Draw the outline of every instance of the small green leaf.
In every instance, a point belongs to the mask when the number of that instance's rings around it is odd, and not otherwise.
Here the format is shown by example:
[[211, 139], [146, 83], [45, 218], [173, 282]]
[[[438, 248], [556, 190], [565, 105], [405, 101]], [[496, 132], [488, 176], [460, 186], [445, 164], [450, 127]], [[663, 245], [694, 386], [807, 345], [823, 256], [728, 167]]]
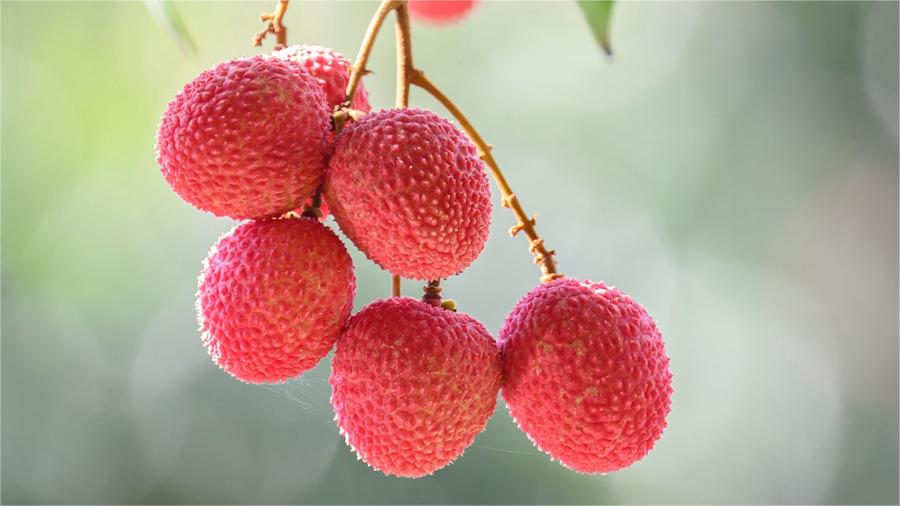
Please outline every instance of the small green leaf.
[[144, 4], [156, 21], [166, 29], [175, 40], [181, 50], [186, 54], [191, 54], [196, 52], [196, 46], [193, 41], [188, 32], [185, 24], [175, 8], [174, 3], [170, 0], [144, 0]]
[[611, 20], [615, 0], [578, 0], [578, 3], [583, 12], [588, 23], [597, 41], [607, 55], [612, 55], [610, 40]]

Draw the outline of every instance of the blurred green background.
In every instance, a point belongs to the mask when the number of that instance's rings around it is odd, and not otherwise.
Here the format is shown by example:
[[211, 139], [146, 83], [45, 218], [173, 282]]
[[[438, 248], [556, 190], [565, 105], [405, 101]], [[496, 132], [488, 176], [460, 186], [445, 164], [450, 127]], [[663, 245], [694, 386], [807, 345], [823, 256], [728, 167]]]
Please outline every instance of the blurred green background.
[[[609, 476], [578, 475], [548, 460], [517, 430], [501, 402], [487, 428], [459, 461], [429, 478], [414, 481], [383, 477], [355, 459], [330, 419], [328, 360], [296, 382], [267, 388], [239, 384], [212, 365], [199, 341], [193, 300], [201, 259], [233, 222], [198, 212], [177, 198], [159, 174], [154, 155], [155, 127], [169, 99], [199, 71], [223, 59], [255, 53], [249, 42], [268, 3], [176, 3], [200, 51], [187, 57], [141, 2], [2, 3], [2, 503], [898, 503], [898, 3], [622, 3], [613, 19], [614, 60], [604, 59], [574, 2], [483, 2], [466, 21], [446, 28], [414, 25], [415, 60], [468, 114], [485, 135], [528, 212], [540, 212], [539, 228], [559, 254], [561, 270], [574, 277], [602, 279], [627, 291], [650, 310], [665, 335], [675, 380], [674, 405], [667, 432], [646, 460]], [[505, 236], [514, 218], [497, 205], [489, 246], [469, 271], [446, 282], [446, 293], [495, 333], [515, 301], [538, 282], [523, 239]], [[294, 1], [286, 18], [291, 43], [318, 43], [354, 55], [375, 3]], [[394, 51], [390, 24], [378, 41], [365, 83], [377, 108], [393, 102]], [[389, 292], [389, 277], [354, 251], [359, 280], [357, 308]], [[435, 103], [415, 89], [412, 104], [437, 109]], [[407, 283], [405, 293], [419, 294], [418, 283]]]

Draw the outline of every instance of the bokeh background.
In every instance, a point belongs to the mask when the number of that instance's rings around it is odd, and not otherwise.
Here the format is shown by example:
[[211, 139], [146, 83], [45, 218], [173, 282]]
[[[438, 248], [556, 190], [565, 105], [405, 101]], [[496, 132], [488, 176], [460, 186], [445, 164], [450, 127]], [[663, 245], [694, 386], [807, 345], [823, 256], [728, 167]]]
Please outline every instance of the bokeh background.
[[[667, 340], [676, 389], [668, 430], [653, 452], [636, 466], [608, 476], [581, 476], [549, 461], [517, 430], [501, 402], [487, 428], [459, 461], [431, 477], [414, 481], [383, 477], [355, 459], [331, 420], [327, 361], [297, 381], [267, 388], [238, 384], [211, 364], [199, 342], [193, 300], [200, 264], [211, 244], [234, 223], [198, 212], [172, 194], [154, 164], [154, 128], [167, 102], [195, 74], [218, 61], [255, 52], [248, 44], [268, 3], [175, 3], [199, 51], [187, 56], [141, 2], [2, 2], [2, 503], [898, 503], [898, 3], [622, 3], [614, 14], [614, 59], [603, 57], [574, 2], [483, 2], [465, 22], [444, 28], [414, 25], [415, 61], [463, 107], [488, 139], [528, 212], [540, 212], [539, 226], [569, 276], [606, 280], [634, 296], [654, 315]], [[507, 312], [538, 280], [523, 239], [505, 236], [513, 217], [496, 204], [491, 241], [471, 270], [446, 282], [446, 293], [496, 334]], [[294, 1], [286, 19], [291, 41], [324, 44], [353, 56], [375, 3]], [[394, 52], [390, 25], [377, 44], [366, 84], [377, 107], [393, 102]], [[388, 275], [354, 252], [359, 281], [357, 308], [390, 292]], [[413, 90], [413, 105], [437, 108], [421, 91]], [[419, 294], [418, 283], [407, 283], [405, 293]]]

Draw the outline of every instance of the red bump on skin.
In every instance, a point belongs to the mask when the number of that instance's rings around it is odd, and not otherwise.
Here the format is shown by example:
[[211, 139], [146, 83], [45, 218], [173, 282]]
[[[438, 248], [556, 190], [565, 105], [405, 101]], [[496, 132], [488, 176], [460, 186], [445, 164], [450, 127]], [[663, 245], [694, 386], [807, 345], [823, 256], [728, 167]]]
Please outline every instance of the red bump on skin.
[[662, 338], [655, 324], [644, 308], [618, 290], [599, 283], [569, 279], [559, 279], [536, 288], [520, 300], [508, 317], [500, 333], [499, 343], [503, 357], [504, 383], [502, 393], [511, 415], [537, 447], [570, 468], [585, 473], [604, 473], [622, 469], [643, 458], [652, 448], [664, 430], [671, 403], [671, 376]]
[[409, 298], [394, 297], [373, 302], [351, 318], [349, 325], [339, 340], [332, 364], [332, 401], [338, 425], [347, 442], [363, 461], [386, 474], [414, 478], [428, 475], [456, 460], [484, 428], [494, 409], [500, 384], [501, 364], [495, 341], [478, 321], [467, 315], [450, 311]]
[[167, 107], [157, 133], [157, 159], [166, 180], [178, 195], [199, 209], [238, 219], [267, 217], [282, 214], [299, 206], [318, 186], [324, 172], [330, 117], [321, 88], [315, 79], [298, 65], [276, 59], [257, 56], [224, 62], [202, 73], [186, 86]]
[[200, 276], [197, 305], [203, 342], [214, 362], [235, 378], [250, 383], [269, 383], [287, 380], [311, 368], [329, 352], [349, 318], [355, 292], [355, 277], [351, 259], [341, 241], [330, 229], [313, 219], [294, 217], [246, 222], [224, 235], [211, 250]]
[[478, 0], [409, 0], [408, 5], [409, 10], [412, 16], [418, 19], [437, 24], [443, 24], [459, 20], [468, 14], [474, 7]]
[[469, 139], [451, 123], [431, 112], [417, 109], [388, 109], [372, 113], [346, 126], [338, 137], [326, 174], [324, 190], [332, 213], [343, 231], [365, 255], [386, 270], [403, 277], [422, 280], [445, 278], [461, 272], [475, 260], [483, 249], [489, 232], [491, 207], [489, 182], [482, 163]]
[[[312, 45], [295, 45], [273, 52], [271, 56], [277, 58], [296, 62], [303, 66], [320, 84], [324, 93], [329, 111], [332, 111], [343, 101], [349, 79], [351, 63], [344, 55], [328, 48]], [[371, 111], [367, 93], [361, 81], [351, 103], [351, 108], [367, 113]]]

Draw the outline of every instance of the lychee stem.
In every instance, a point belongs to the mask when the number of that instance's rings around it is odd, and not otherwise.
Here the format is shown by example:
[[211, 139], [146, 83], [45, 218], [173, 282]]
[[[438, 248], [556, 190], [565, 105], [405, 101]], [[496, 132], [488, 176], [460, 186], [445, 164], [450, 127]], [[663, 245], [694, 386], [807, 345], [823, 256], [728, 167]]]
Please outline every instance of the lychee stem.
[[421, 301], [431, 305], [440, 307], [442, 302], [440, 280], [433, 280], [428, 282], [423, 288], [424, 293]]
[[287, 29], [283, 23], [283, 18], [288, 6], [289, 0], [279, 0], [273, 13], [261, 13], [260, 20], [267, 23], [266, 27], [255, 35], [253, 39], [253, 46], [261, 46], [263, 41], [269, 32], [276, 35], [276, 49], [287, 46]]
[[544, 240], [539, 236], [536, 230], [536, 215], [528, 218], [516, 196], [512, 191], [501, 170], [491, 153], [491, 146], [487, 144], [474, 127], [456, 105], [435, 85], [428, 79], [422, 71], [414, 68], [410, 79], [411, 83], [425, 90], [441, 103], [454, 117], [479, 150], [479, 156], [489, 168], [493, 178], [501, 192], [503, 206], [511, 209], [519, 222], [509, 230], [510, 235], [514, 236], [520, 231], [524, 231], [530, 242], [529, 250], [534, 256], [534, 262], [539, 265], [542, 273], [541, 282], [548, 282], [564, 276], [556, 271], [555, 250], [548, 250], [544, 244]]
[[397, 65], [396, 107], [408, 107], [410, 84], [410, 75], [414, 68], [413, 64], [411, 40], [410, 25], [407, 2], [405, 0], [400, 2], [396, 9], [396, 16], [395, 31], [396, 41]]
[[[398, 3], [396, 7], [395, 34], [397, 62], [396, 93], [396, 107], [401, 108], [408, 107], [410, 84], [410, 72], [413, 68], [410, 27], [407, 4], [405, 0]], [[401, 279], [399, 275], [392, 275], [392, 295], [396, 297], [400, 296]], [[440, 304], [439, 289], [437, 303]]]
[[323, 214], [321, 210], [323, 186], [320, 184], [315, 191], [311, 199], [310, 205], [304, 205], [301, 216], [316, 219], [322, 218]]
[[393, 10], [397, 8], [403, 3], [399, 0], [383, 0], [379, 6], [368, 27], [362, 42], [356, 59], [354, 63], [351, 67], [351, 72], [342, 106], [343, 107], [349, 108], [362, 76], [368, 72], [365, 68], [372, 50], [374, 42], [387, 15]]

